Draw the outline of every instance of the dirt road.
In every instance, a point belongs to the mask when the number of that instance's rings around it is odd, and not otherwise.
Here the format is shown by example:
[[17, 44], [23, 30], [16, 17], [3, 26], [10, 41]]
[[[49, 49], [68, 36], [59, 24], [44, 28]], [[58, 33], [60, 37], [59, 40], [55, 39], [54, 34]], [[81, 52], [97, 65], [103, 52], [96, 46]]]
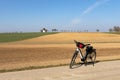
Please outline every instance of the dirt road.
[[112, 61], [104, 62], [99, 62], [94, 65], [96, 66], [91, 65], [83, 66], [85, 65], [75, 67], [74, 69], [69, 69], [69, 67], [67, 66], [60, 67], [48, 68], [43, 69], [29, 70], [16, 72], [0, 73], [0, 80], [120, 80], [120, 60], [116, 61]]

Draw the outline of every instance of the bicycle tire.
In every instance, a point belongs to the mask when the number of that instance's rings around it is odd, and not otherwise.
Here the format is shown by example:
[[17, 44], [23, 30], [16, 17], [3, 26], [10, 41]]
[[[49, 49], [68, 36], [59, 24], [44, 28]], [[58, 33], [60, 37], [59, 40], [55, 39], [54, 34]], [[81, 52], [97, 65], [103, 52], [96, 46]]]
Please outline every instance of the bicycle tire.
[[[96, 51], [94, 50], [89, 54], [88, 55], [86, 61], [87, 62], [89, 62], [93, 63], [93, 67], [96, 60]], [[90, 60], [91, 61], [89, 61], [89, 60]]]
[[72, 68], [73, 64], [74, 65], [76, 57], [77, 57], [78, 53], [78, 51], [75, 51], [73, 55], [69, 66], [71, 70]]

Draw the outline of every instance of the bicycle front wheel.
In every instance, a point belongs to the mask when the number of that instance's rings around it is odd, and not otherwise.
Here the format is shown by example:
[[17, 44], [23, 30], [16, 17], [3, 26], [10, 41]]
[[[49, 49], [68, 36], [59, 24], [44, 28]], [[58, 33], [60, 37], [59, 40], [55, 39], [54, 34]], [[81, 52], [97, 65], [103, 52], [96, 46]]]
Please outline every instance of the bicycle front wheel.
[[74, 65], [76, 57], [77, 57], [78, 53], [78, 51], [75, 51], [71, 60], [70, 65], [69, 65], [72, 70], [72, 66]]

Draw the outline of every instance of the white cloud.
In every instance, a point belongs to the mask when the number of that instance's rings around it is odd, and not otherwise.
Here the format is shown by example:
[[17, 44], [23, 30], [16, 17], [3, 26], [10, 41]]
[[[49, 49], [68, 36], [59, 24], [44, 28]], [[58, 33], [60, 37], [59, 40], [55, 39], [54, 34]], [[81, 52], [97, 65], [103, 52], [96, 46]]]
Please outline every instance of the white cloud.
[[97, 0], [96, 2], [83, 11], [79, 17], [72, 20], [72, 24], [80, 24], [81, 22], [81, 17], [84, 16], [92, 11], [99, 6], [101, 6], [101, 5], [106, 3], [111, 0]]
[[97, 0], [94, 4], [90, 6], [86, 9], [84, 10], [80, 16], [83, 16], [88, 13], [95, 9], [97, 7], [108, 2], [109, 1], [111, 0]]

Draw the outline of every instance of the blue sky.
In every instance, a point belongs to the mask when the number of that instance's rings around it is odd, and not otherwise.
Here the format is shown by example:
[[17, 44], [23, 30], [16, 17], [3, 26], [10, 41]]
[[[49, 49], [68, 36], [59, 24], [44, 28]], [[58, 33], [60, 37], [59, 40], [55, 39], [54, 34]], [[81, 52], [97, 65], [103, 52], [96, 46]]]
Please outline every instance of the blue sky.
[[19, 31], [26, 32], [39, 32], [41, 28], [45, 27], [46, 28], [49, 30], [56, 28], [59, 30], [77, 30], [82, 31], [86, 30], [91, 31], [96, 31], [96, 29], [100, 29], [100, 31], [108, 31], [108, 29], [114, 26], [120, 26], [120, 0], [0, 0], [0, 32], [21, 32]]

